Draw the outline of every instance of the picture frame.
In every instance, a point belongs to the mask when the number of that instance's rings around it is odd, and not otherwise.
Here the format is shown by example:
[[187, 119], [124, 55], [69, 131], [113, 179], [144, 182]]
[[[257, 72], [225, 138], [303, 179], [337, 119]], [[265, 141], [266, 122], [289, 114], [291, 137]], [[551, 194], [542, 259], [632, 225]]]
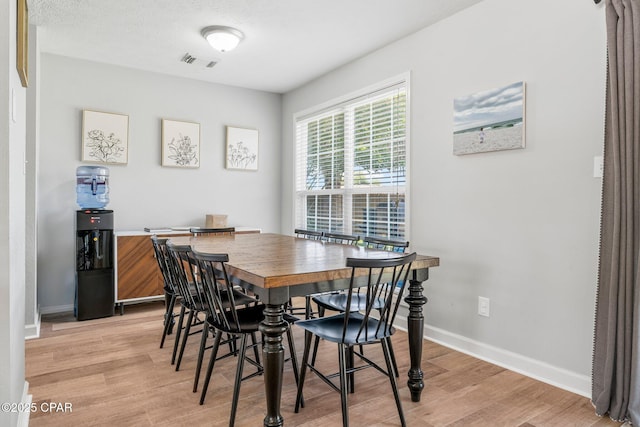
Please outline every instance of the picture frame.
[[511, 84], [461, 97], [455, 98], [453, 117], [454, 126], [453, 139], [453, 155], [460, 155], [503, 150], [521, 149], [525, 147], [525, 81], [520, 81]]
[[241, 128], [237, 127], [227, 126], [226, 145], [226, 168], [235, 170], [258, 171], [259, 140], [259, 133], [257, 129]]
[[194, 122], [182, 121], [167, 119], [162, 119], [161, 128], [161, 134], [162, 158], [161, 162], [162, 166], [184, 168], [199, 168], [200, 164], [200, 124]]
[[116, 113], [104, 112], [89, 110], [83, 110], [82, 133], [82, 154], [81, 161], [88, 162], [110, 164], [127, 164], [128, 160], [128, 141], [129, 119], [128, 115]]
[[22, 87], [28, 87], [28, 11], [27, 0], [17, 0], [17, 29], [16, 52], [16, 66]]

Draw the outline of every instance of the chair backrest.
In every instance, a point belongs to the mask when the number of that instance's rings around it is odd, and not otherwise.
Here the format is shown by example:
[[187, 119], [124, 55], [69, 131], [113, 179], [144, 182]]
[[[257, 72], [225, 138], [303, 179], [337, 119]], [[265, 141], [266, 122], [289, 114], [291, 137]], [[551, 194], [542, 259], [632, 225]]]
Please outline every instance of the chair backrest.
[[390, 240], [372, 237], [366, 237], [362, 240], [364, 240], [365, 246], [369, 248], [404, 253], [409, 245], [409, 241], [400, 241]]
[[321, 231], [310, 230], [300, 229], [295, 229], [294, 232], [296, 236], [296, 237], [314, 240], [321, 240], [323, 236], [323, 232]]
[[342, 234], [325, 232], [323, 234], [323, 239], [328, 242], [333, 243], [337, 243], [349, 245], [357, 245], [359, 240], [359, 236]]
[[169, 264], [171, 268], [172, 275], [178, 287], [183, 300], [187, 302], [191, 308], [202, 311], [205, 309], [203, 291], [200, 287], [197, 279], [198, 273], [196, 262], [193, 256], [192, 250], [190, 245], [175, 245], [169, 240], [166, 245], [169, 256]]
[[235, 227], [213, 228], [209, 228], [193, 227], [188, 230], [196, 236], [201, 235], [229, 235], [235, 233]]
[[[401, 301], [400, 297], [407, 283], [412, 262], [416, 259], [416, 252], [389, 259], [347, 258], [346, 265], [352, 268], [350, 286], [348, 290], [342, 338], [342, 342], [361, 343], [369, 342], [391, 335], [394, 321]], [[351, 311], [351, 300], [353, 296], [359, 289], [366, 290], [365, 300], [367, 306], [356, 313]], [[355, 319], [362, 317], [357, 332], [352, 327], [348, 329], [348, 319], [353, 312]], [[371, 330], [370, 318], [372, 313], [377, 320], [375, 329]], [[398, 297], [394, 298], [394, 292], [398, 288]], [[363, 276], [363, 269], [368, 271]]]
[[228, 254], [211, 254], [194, 251], [193, 255], [198, 265], [200, 273], [199, 277], [209, 309], [209, 318], [212, 322], [214, 327], [223, 331], [232, 333], [241, 331], [240, 320], [238, 314], [238, 308], [234, 297], [233, 286], [227, 273], [225, 263], [228, 262]]
[[156, 259], [163, 278], [165, 290], [173, 294], [179, 293], [174, 282], [174, 280], [171, 274], [171, 268], [168, 263], [169, 261], [168, 257], [169, 257], [166, 246], [168, 239], [166, 238], [159, 238], [154, 234], [151, 239]]

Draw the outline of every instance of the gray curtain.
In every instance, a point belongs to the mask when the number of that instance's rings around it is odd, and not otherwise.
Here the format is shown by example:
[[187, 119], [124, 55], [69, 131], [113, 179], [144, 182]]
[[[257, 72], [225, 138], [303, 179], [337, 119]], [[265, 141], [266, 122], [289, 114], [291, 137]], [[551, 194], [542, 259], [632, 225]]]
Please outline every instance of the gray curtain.
[[638, 365], [638, 339], [640, 331], [638, 326], [640, 231], [640, 0], [606, 0], [605, 5], [607, 33], [608, 63], [605, 129], [605, 156], [602, 203], [600, 259], [595, 321], [592, 381], [592, 401], [598, 415], [608, 415], [615, 420], [631, 420], [635, 426], [640, 426], [640, 383]]

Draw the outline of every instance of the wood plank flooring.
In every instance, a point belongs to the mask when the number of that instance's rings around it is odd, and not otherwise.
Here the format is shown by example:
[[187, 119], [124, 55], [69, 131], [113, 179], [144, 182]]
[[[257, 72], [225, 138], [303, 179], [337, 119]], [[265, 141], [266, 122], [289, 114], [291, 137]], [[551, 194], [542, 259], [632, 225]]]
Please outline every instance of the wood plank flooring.
[[[191, 393], [200, 335], [190, 337], [180, 371], [176, 372], [170, 361], [174, 335], [169, 336], [163, 349], [159, 348], [162, 326], [163, 303], [155, 302], [126, 307], [124, 316], [78, 322], [70, 314], [42, 317], [41, 338], [26, 342], [26, 375], [37, 411], [30, 414], [30, 426], [227, 426], [228, 422], [235, 369], [235, 357], [217, 362], [205, 404], [198, 405], [199, 393]], [[423, 366], [426, 382], [420, 403], [412, 403], [405, 383], [409, 364], [406, 334], [400, 330], [393, 339], [401, 375], [400, 392], [408, 426], [423, 427], [456, 426], [508, 426], [531, 427], [554, 426], [620, 426], [609, 419], [597, 417], [588, 399], [545, 384], [428, 341], [424, 341]], [[312, 374], [305, 385], [305, 407], [296, 415], [293, 410], [296, 389], [290, 364], [286, 363], [281, 412], [285, 419], [285, 426], [324, 427], [341, 425], [340, 397]], [[349, 396], [349, 415], [352, 426], [400, 426], [388, 379], [370, 368], [356, 374], [356, 393]], [[257, 377], [243, 382], [236, 426], [262, 426], [265, 411], [263, 377]], [[337, 366], [337, 351], [328, 343], [321, 343], [319, 360], [329, 371]], [[41, 411], [43, 404], [72, 404], [72, 411]], [[302, 332], [294, 328], [299, 359], [302, 352]], [[382, 360], [372, 347], [366, 354]]]

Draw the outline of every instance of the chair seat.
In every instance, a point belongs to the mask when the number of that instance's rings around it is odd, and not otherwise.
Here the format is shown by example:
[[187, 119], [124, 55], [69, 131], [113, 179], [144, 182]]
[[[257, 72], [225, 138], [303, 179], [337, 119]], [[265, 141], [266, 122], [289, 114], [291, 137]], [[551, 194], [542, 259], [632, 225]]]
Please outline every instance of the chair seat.
[[341, 313], [333, 316], [296, 321], [296, 325], [306, 330], [323, 339], [333, 342], [351, 345], [364, 344], [378, 342], [382, 339], [390, 337], [395, 332], [394, 328], [389, 329], [387, 325], [372, 317], [367, 318], [366, 328], [361, 328], [364, 317], [361, 313], [352, 313], [349, 315], [344, 340], [343, 337], [343, 329], [345, 320], [345, 314]]
[[263, 312], [265, 308], [261, 303], [260, 305], [238, 308], [236, 310], [238, 320], [237, 327], [231, 311], [225, 312], [225, 316], [229, 325], [233, 325], [230, 328], [210, 316], [208, 320], [213, 327], [225, 333], [240, 333], [244, 334], [248, 333], [257, 332], [260, 323], [264, 318]]
[[[243, 292], [234, 289], [233, 292], [234, 301], [236, 306], [242, 306], [252, 304], [257, 302], [258, 300], [251, 296]], [[197, 297], [197, 301], [202, 301], [202, 306], [197, 308], [197, 309], [205, 311], [208, 309], [208, 304], [206, 304], [206, 300], [203, 294], [198, 292], [198, 290], [194, 284], [190, 282], [189, 287], [192, 296]], [[226, 295], [227, 291], [223, 291], [223, 304], [228, 308], [229, 297]]]
[[[248, 333], [257, 332], [259, 329], [259, 325], [264, 319], [264, 311], [265, 307], [262, 303], [257, 305], [241, 308], [237, 308], [237, 312], [240, 329], [238, 330], [231, 330], [215, 321], [215, 319], [209, 318], [208, 321], [212, 326], [226, 333]], [[294, 316], [284, 313], [284, 320], [290, 324], [298, 322], [300, 319]], [[230, 312], [226, 316], [229, 323], [234, 325], [234, 321]], [[240, 305], [236, 298], [236, 306]], [[250, 297], [249, 298], [254, 302], [257, 301]]]
[[[316, 295], [312, 299], [317, 305], [329, 310], [342, 312], [346, 311], [347, 302], [348, 298], [348, 294], [344, 292], [334, 293]], [[366, 300], [365, 295], [354, 293], [351, 298], [350, 309], [351, 312], [366, 310]], [[373, 308], [378, 309], [384, 306], [384, 300], [381, 298], [377, 298], [374, 304]]]

